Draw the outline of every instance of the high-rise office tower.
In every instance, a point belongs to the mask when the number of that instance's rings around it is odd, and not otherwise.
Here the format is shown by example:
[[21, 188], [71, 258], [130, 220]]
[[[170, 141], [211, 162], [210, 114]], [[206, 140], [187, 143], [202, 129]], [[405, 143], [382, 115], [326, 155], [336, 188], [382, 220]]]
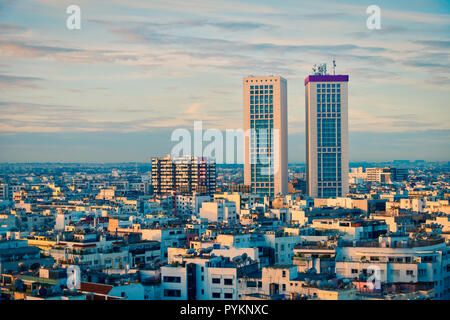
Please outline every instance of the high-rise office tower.
[[189, 194], [195, 192], [202, 194], [214, 194], [216, 187], [216, 164], [214, 160], [203, 157], [198, 157], [188, 156], [177, 158], [173, 158], [169, 155], [164, 158], [152, 158], [152, 183], [155, 194], [167, 194], [176, 191], [182, 194]]
[[348, 192], [348, 173], [349, 169], [348, 158], [348, 75], [326, 75], [326, 68], [321, 67], [321, 71], [305, 78], [306, 124], [306, 163], [307, 189], [309, 196], [326, 198], [345, 197]]
[[273, 197], [286, 194], [288, 190], [287, 157], [287, 81], [279, 76], [257, 77], [250, 76], [243, 79], [244, 117], [244, 184], [251, 186], [252, 192], [261, 196]]

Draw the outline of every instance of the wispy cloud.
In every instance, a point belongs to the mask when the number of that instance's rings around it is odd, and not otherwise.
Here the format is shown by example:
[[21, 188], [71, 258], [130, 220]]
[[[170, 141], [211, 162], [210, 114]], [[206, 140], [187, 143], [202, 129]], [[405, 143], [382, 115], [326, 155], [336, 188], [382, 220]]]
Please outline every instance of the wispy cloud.
[[448, 106], [450, 78], [448, 5], [439, 4], [433, 11], [433, 1], [421, 10], [421, 3], [405, 2], [404, 10], [397, 4], [385, 2], [381, 4], [382, 30], [366, 29], [366, 4], [354, 1], [285, 1], [275, 2], [214, 0], [180, 0], [124, 1], [120, 0], [78, 1], [82, 11], [82, 30], [72, 31], [65, 29], [66, 2], [55, 0], [0, 1], [0, 90], [3, 100], [0, 104], [1, 136], [11, 132], [48, 133], [116, 132], [120, 133], [161, 132], [183, 127], [191, 130], [194, 120], [204, 120], [204, 127], [221, 129], [242, 127], [242, 76], [251, 75], [281, 74], [289, 80], [289, 132], [299, 134], [304, 131], [304, 91], [303, 80], [312, 65], [337, 59], [337, 72], [350, 74], [350, 131], [360, 134], [367, 132], [381, 138], [382, 133], [397, 134], [414, 131], [424, 132], [433, 128], [448, 129], [448, 115], [444, 113]]
[[38, 82], [43, 81], [44, 79], [37, 77], [27, 77], [12, 75], [4, 74], [0, 74], [0, 90], [4, 90], [14, 88], [14, 89], [19, 88], [29, 88], [36, 89], [40, 87], [35, 83]]

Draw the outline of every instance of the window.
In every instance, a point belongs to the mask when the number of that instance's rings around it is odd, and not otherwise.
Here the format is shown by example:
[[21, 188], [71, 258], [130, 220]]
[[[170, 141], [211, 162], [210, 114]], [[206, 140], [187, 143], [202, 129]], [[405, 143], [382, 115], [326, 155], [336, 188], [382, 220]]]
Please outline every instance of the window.
[[180, 283], [181, 281], [181, 277], [164, 276], [163, 278], [163, 282], [174, 283]]
[[413, 276], [411, 275], [415, 275], [414, 274], [413, 270], [406, 270], [406, 275]]
[[164, 296], [167, 297], [181, 297], [181, 290], [171, 290], [165, 289], [164, 292]]
[[358, 273], [358, 269], [353, 269], [351, 270], [352, 274], [354, 274]]
[[282, 272], [282, 277], [286, 277], [286, 272], [284, 269]]
[[221, 294], [218, 292], [213, 292], [212, 294], [212, 298], [220, 298]]
[[224, 298], [227, 299], [232, 299], [233, 298], [233, 294], [231, 293], [224, 293]]
[[233, 284], [233, 280], [231, 279], [224, 279], [224, 284], [227, 285], [232, 285]]
[[215, 284], [220, 284], [220, 278], [212, 278], [212, 283]]

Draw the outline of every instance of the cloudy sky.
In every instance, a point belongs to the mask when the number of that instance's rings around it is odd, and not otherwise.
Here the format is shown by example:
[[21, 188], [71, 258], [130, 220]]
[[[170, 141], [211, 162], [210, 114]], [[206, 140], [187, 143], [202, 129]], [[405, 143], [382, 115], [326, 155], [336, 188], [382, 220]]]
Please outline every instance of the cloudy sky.
[[[337, 74], [350, 74], [349, 95], [350, 161], [407, 159], [450, 160], [450, 118], [448, 109], [450, 98], [450, 5], [448, 0], [364, 1], [239, 0], [147, 0], [0, 0], [0, 162], [61, 161], [113, 162], [118, 161], [148, 161], [150, 156], [168, 154], [175, 143], [169, 140], [175, 128], [193, 129], [193, 120], [203, 120], [203, 128], [233, 129], [242, 128], [242, 77], [250, 75], [281, 75], [288, 80], [289, 162], [303, 162], [305, 158], [304, 79], [310, 72], [312, 64], [337, 62]], [[66, 7], [76, 3], [81, 9], [81, 30], [66, 29]], [[368, 30], [366, 8], [373, 3], [381, 7], [381, 30]]]

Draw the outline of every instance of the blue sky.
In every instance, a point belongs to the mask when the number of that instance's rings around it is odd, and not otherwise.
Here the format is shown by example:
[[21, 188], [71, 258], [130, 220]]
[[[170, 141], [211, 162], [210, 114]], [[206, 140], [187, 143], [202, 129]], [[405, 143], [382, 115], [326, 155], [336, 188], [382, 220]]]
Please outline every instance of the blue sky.
[[[337, 74], [350, 74], [349, 103], [350, 161], [405, 159], [450, 160], [450, 118], [448, 109], [450, 98], [450, 48], [449, 1], [227, 1], [205, 0], [201, 1], [75, 0], [0, 0], [0, 161], [20, 162], [37, 161], [148, 161], [151, 156], [167, 154], [173, 145], [169, 136], [175, 128], [193, 129], [193, 120], [204, 120], [203, 128], [233, 129], [242, 128], [242, 80], [243, 76], [279, 74], [288, 79], [289, 158], [291, 162], [304, 162], [304, 78], [310, 73], [312, 64], [337, 61]], [[81, 30], [68, 30], [66, 9], [71, 3], [81, 7]], [[373, 3], [381, 8], [381, 30], [368, 30], [366, 8]]]

